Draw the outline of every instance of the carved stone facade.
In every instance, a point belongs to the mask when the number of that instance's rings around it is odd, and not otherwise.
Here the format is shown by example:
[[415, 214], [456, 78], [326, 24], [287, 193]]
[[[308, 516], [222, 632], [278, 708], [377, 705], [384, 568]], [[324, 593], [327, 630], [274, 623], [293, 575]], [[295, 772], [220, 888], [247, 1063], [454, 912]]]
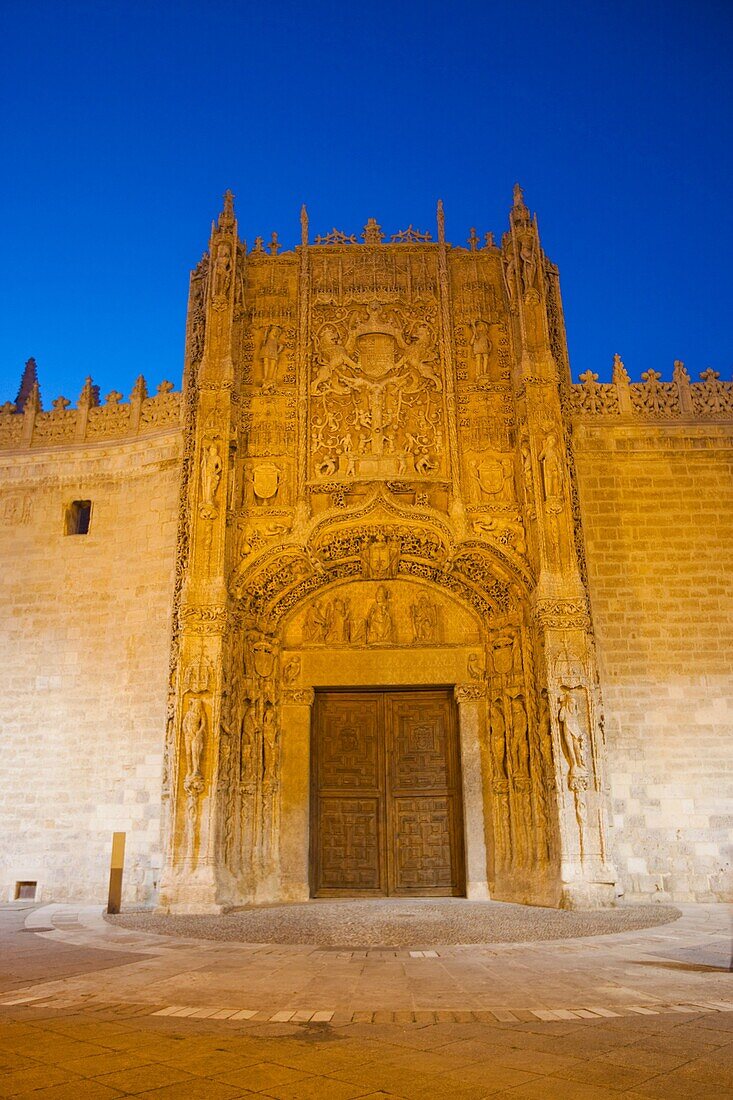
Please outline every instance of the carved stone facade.
[[[206, 254], [191, 276], [183, 392], [148, 398], [141, 378], [127, 405], [113, 392], [101, 406], [89, 380], [74, 411], [63, 398], [43, 413], [37, 381], [30, 380], [23, 401], [0, 410], [0, 445], [19, 453], [102, 440], [120, 444], [144, 433], [175, 429], [180, 436], [179, 505], [165, 729], [161, 725], [163, 870], [155, 901], [170, 911], [217, 911], [228, 905], [309, 898], [310, 762], [313, 704], [318, 689], [452, 687], [461, 758], [467, 896], [570, 907], [611, 904], [625, 881], [616, 871], [601, 676], [591, 605], [597, 559], [586, 560], [584, 469], [576, 470], [578, 440], [605, 425], [708, 424], [731, 435], [731, 387], [710, 370], [695, 384], [678, 363], [671, 383], [649, 370], [635, 386], [617, 359], [612, 384], [601, 385], [590, 371], [572, 386], [567, 359], [557, 273], [542, 250], [536, 225], [518, 187], [501, 247], [472, 233], [466, 248], [448, 245], [439, 203], [436, 236], [410, 228], [387, 239], [373, 218], [358, 238], [335, 230], [311, 243], [304, 209], [299, 247], [282, 253], [277, 237], [248, 251], [238, 237], [232, 197], [228, 192]], [[1, 499], [7, 523], [27, 524], [33, 499], [21, 484]]]

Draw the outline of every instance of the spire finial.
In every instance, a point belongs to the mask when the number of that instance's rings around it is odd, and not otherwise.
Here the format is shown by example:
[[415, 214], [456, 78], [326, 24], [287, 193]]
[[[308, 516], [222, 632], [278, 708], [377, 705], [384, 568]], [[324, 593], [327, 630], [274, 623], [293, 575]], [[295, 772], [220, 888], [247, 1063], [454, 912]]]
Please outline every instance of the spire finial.
[[437, 218], [437, 225], [438, 239], [439, 243], [444, 244], [445, 242], [445, 222], [443, 202], [442, 199], [438, 199], [436, 216]]
[[519, 207], [524, 205], [524, 199], [522, 187], [518, 182], [515, 182], [513, 190], [513, 202], [515, 207]]
[[37, 391], [39, 407], [40, 407], [40, 392], [38, 386], [37, 365], [34, 357], [30, 357], [25, 364], [17, 396], [15, 402], [16, 411], [20, 413], [24, 411], [26, 404], [34, 389]]
[[306, 205], [302, 204], [300, 215], [301, 233], [301, 243], [304, 247], [308, 245], [308, 239], [309, 223]]
[[218, 220], [218, 227], [221, 229], [229, 229], [233, 227], [234, 223], [234, 196], [231, 190], [227, 189], [223, 196], [223, 208]]

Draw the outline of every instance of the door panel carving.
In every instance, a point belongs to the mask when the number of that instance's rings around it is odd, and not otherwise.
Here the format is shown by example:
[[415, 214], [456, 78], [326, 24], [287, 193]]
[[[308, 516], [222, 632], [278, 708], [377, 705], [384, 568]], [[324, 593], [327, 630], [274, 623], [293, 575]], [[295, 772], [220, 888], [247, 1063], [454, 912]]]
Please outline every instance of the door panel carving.
[[312, 883], [314, 895], [394, 894], [455, 895], [464, 891], [464, 866], [458, 745], [452, 698], [447, 691], [321, 692], [316, 701], [313, 741]]

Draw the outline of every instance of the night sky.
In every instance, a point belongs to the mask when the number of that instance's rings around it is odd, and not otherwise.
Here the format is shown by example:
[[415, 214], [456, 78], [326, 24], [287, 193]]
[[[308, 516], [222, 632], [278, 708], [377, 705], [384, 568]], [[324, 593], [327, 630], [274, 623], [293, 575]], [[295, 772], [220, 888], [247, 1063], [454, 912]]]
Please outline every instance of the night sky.
[[560, 268], [574, 376], [589, 368], [608, 379], [613, 352], [620, 352], [634, 380], [651, 366], [670, 378], [674, 358], [684, 359], [693, 378], [710, 365], [730, 379], [733, 347], [733, 4], [721, 2], [466, 3], [226, 3], [221, 0], [103, 2], [3, 0], [0, 6], [1, 143], [4, 255], [0, 270], [0, 402], [14, 398], [23, 363], [32, 354], [38, 361], [44, 407], [61, 392], [75, 401], [88, 373], [103, 391], [129, 389], [140, 372], [152, 387], [164, 377], [180, 383], [188, 275], [203, 251], [225, 187], [235, 191], [240, 236], [249, 242], [276, 229], [286, 247], [298, 242], [300, 203], [308, 205], [312, 236], [335, 227], [358, 235], [369, 215], [390, 234], [407, 226], [434, 231], [436, 199], [444, 199], [448, 240], [463, 245], [470, 229], [504, 231], [515, 179], [538, 214], [543, 247]]

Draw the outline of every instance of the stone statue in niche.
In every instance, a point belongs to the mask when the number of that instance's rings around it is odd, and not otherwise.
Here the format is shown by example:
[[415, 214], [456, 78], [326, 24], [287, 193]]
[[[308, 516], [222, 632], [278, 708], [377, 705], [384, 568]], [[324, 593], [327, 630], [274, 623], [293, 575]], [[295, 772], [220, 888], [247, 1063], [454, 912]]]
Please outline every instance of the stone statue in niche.
[[521, 694], [511, 697], [512, 728], [511, 749], [512, 773], [514, 777], [526, 777], [529, 772], [529, 750], [527, 713], [524, 698]]
[[546, 435], [542, 449], [539, 456], [542, 473], [542, 482], [546, 511], [551, 514], [558, 514], [562, 508], [563, 476], [563, 462], [560, 452], [556, 432], [551, 429]]
[[213, 442], [204, 447], [201, 458], [200, 483], [201, 495], [201, 515], [205, 518], [215, 518], [217, 514], [215, 500], [222, 473], [223, 466], [217, 445]]
[[241, 755], [240, 766], [240, 779], [246, 790], [251, 790], [255, 779], [255, 764], [257, 757], [258, 735], [258, 729], [256, 709], [254, 702], [248, 698], [242, 725]]
[[533, 241], [531, 237], [521, 241], [520, 252], [520, 258], [522, 266], [522, 281], [525, 294], [534, 288], [536, 280], [537, 261]]
[[530, 446], [528, 441], [525, 437], [521, 442], [520, 447], [520, 455], [522, 470], [524, 497], [529, 516], [533, 518], [535, 511], [534, 482], [533, 478], [532, 459]]
[[202, 780], [201, 766], [205, 746], [206, 730], [206, 714], [203, 702], [200, 698], [191, 698], [188, 707], [183, 719], [182, 728], [186, 759], [187, 770], [185, 781], [189, 786], [192, 780]]
[[476, 378], [483, 378], [488, 374], [489, 366], [489, 357], [492, 345], [489, 336], [489, 325], [484, 321], [479, 319], [473, 322], [471, 326], [472, 335], [471, 350], [475, 365]]
[[510, 307], [514, 305], [515, 296], [516, 274], [517, 269], [513, 246], [510, 243], [505, 259], [504, 273], [506, 289]]
[[581, 776], [587, 775], [585, 752], [585, 737], [579, 716], [577, 703], [572, 689], [562, 686], [560, 693], [558, 716], [562, 737], [563, 748], [569, 767], [569, 779], [574, 779]]
[[275, 388], [277, 381], [278, 360], [286, 344], [281, 339], [282, 327], [274, 323], [265, 329], [260, 351], [263, 367], [262, 386], [264, 393], [272, 392]]
[[213, 277], [213, 294], [215, 298], [220, 298], [225, 297], [229, 289], [231, 277], [231, 252], [229, 244], [225, 242], [221, 244], [216, 254]]
[[374, 602], [367, 615], [366, 624], [366, 640], [368, 644], [378, 644], [391, 643], [395, 641], [395, 628], [390, 607], [390, 593], [384, 585], [380, 585], [377, 589]]
[[499, 696], [493, 700], [490, 715], [490, 744], [492, 764], [495, 780], [501, 783], [506, 783], [507, 777], [506, 754], [506, 729], [503, 708], [503, 699]]
[[279, 729], [274, 705], [269, 702], [265, 705], [263, 717], [263, 744], [264, 756], [263, 763], [264, 773], [263, 778], [266, 785], [271, 787], [276, 784], [278, 775], [279, 753]]
[[411, 616], [414, 642], [438, 642], [438, 607], [424, 592], [411, 607]]

